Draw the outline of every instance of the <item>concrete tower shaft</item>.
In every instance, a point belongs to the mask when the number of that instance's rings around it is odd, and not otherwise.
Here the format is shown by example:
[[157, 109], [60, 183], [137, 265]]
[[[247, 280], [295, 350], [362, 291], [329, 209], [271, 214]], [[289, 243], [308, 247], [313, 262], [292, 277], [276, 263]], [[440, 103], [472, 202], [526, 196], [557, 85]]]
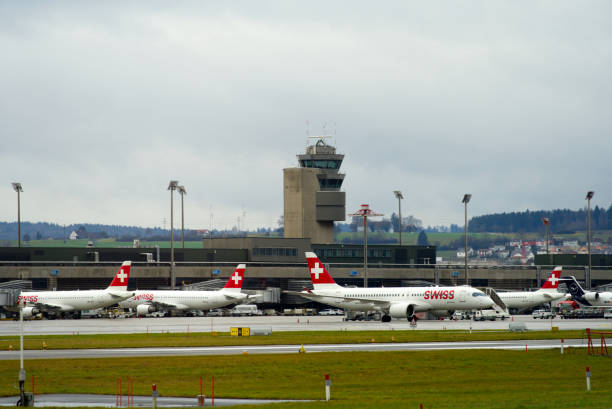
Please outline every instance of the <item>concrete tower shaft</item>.
[[322, 136], [313, 145], [307, 146], [305, 154], [297, 155], [300, 167], [284, 169], [284, 237], [289, 238], [310, 238], [312, 243], [334, 243], [333, 222], [346, 220], [345, 193], [340, 191], [345, 175], [338, 172], [345, 155], [337, 154], [335, 147], [326, 144]]

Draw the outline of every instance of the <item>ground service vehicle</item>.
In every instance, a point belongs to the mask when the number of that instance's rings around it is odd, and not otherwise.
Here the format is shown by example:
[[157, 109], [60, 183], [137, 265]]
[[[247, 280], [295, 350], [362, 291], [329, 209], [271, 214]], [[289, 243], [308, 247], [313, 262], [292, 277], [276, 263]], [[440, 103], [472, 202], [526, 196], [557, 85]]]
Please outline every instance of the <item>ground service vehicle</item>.
[[486, 321], [484, 320], [494, 321], [498, 319], [504, 320], [511, 317], [509, 314], [503, 311], [492, 309], [485, 310], [480, 310], [476, 311], [473, 317], [474, 321]]
[[262, 315], [262, 312], [258, 309], [256, 305], [250, 304], [246, 304], [242, 305], [238, 305], [234, 307], [231, 311], [231, 315], [234, 316], [249, 316]]
[[536, 310], [532, 312], [532, 318], [535, 319], [546, 319], [555, 318], [556, 316], [555, 312], [541, 309], [540, 310]]

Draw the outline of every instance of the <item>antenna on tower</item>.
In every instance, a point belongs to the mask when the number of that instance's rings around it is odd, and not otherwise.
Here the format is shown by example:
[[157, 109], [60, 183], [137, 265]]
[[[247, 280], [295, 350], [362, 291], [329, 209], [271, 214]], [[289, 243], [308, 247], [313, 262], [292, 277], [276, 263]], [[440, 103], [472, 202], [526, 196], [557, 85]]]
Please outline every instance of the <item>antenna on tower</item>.
[[212, 235], [213, 227], [213, 208], [212, 203], [209, 208], [210, 218], [209, 224], [210, 223], [209, 229]]
[[334, 129], [333, 136], [334, 140], [333, 142], [336, 147], [337, 147], [337, 124], [335, 120], [334, 123]]
[[306, 148], [308, 145], [308, 141], [310, 137], [310, 121], [308, 120], [306, 120]]

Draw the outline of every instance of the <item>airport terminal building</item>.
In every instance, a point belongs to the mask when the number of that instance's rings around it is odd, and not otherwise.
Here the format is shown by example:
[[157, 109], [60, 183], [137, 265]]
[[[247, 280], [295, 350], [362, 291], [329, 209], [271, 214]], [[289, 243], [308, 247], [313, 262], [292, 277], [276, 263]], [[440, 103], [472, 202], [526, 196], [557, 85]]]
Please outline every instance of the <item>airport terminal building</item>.
[[[340, 154], [321, 137], [315, 143], [307, 147], [304, 154], [297, 155], [299, 167], [283, 169], [284, 213], [284, 237], [247, 237], [203, 238], [201, 248], [174, 248], [176, 288], [220, 288], [238, 263], [247, 263], [243, 289], [264, 292], [264, 302], [290, 305], [304, 303], [304, 299], [283, 294], [283, 290], [300, 290], [311, 285], [304, 253], [310, 251], [316, 253], [340, 285], [364, 286], [364, 245], [334, 243], [334, 222], [346, 220], [346, 192], [340, 190], [345, 177], [339, 170], [345, 155]], [[0, 287], [30, 286], [34, 289], [85, 289], [104, 288], [123, 260], [131, 260], [133, 264], [129, 289], [153, 289], [170, 287], [170, 248], [99, 248], [94, 246], [85, 248], [55, 247], [10, 247], [0, 248]], [[421, 280], [444, 285], [469, 284], [509, 289], [521, 289], [540, 286], [547, 275], [548, 267], [505, 266], [501, 267], [470, 266], [467, 276], [463, 265], [436, 265], [436, 246], [419, 246], [393, 244], [367, 245], [367, 287], [409, 286]], [[611, 270], [594, 267], [591, 276], [594, 284], [608, 282]], [[578, 266], [563, 271], [580, 279], [585, 277], [584, 268]]]

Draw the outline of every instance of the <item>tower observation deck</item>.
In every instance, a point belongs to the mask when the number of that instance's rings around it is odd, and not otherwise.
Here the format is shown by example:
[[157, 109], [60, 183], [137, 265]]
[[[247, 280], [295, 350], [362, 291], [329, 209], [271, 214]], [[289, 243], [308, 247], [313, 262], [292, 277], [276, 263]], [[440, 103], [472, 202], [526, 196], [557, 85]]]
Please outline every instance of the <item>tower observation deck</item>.
[[345, 198], [345, 192], [340, 191], [345, 175], [339, 172], [344, 156], [336, 153], [336, 148], [326, 143], [324, 137], [314, 137], [315, 143], [306, 147], [305, 154], [297, 155], [299, 168], [287, 168], [283, 170], [284, 176], [284, 238], [310, 238], [312, 243], [329, 244], [334, 242], [334, 221], [344, 221], [346, 217]]

